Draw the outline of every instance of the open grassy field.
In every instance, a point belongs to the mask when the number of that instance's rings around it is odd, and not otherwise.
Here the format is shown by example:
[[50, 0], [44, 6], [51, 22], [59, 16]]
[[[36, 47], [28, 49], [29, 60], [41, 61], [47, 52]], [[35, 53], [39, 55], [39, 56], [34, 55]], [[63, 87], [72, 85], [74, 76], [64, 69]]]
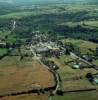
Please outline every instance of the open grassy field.
[[45, 88], [49, 87], [54, 86], [54, 79], [51, 73], [45, 68], [35, 60], [29, 61], [31, 62], [25, 62], [27, 61], [23, 62], [19, 61], [19, 57], [18, 56], [14, 57], [16, 56], [12, 57], [6, 57], [2, 60], [0, 62], [0, 94], [6, 94], [14, 92], [19, 92], [33, 89], [34, 88]]
[[1, 56], [7, 53], [7, 49], [1, 48], [0, 49], [0, 56]]
[[88, 53], [91, 54], [95, 53], [91, 51], [95, 51], [95, 50], [98, 45], [98, 44], [91, 42], [79, 39], [76, 39], [68, 38], [61, 41], [64, 41], [62, 42], [68, 43], [72, 43], [72, 44], [77, 46], [78, 48], [79, 46], [79, 49], [81, 53], [82, 54], [86, 54]]
[[55, 100], [97, 100], [98, 98], [98, 93], [95, 91], [91, 92], [83, 92], [79, 93], [81, 92], [75, 93], [67, 93], [63, 95], [65, 96], [56, 96], [52, 99]]
[[83, 27], [93, 28], [96, 27], [94, 28], [98, 27], [98, 21], [96, 20], [87, 20], [83, 21], [80, 21], [76, 22], [70, 21], [61, 23], [58, 25], [68, 25], [70, 27], [77, 27], [75, 26], [79, 25]]
[[4, 15], [0, 16], [0, 18], [10, 19], [11, 18], [19, 19], [25, 17], [32, 15], [32, 12], [28, 12], [30, 11], [26, 12], [17, 12], [13, 13], [15, 12]]
[[[53, 57], [49, 59], [53, 61], [54, 61], [57, 66], [59, 67], [58, 72], [60, 76], [61, 80], [61, 89], [65, 91], [80, 90], [86, 89], [90, 89], [94, 88], [98, 89], [98, 86], [97, 85], [93, 85], [86, 79], [86, 75], [87, 73], [91, 73], [93, 74], [97, 73], [97, 70], [96, 70], [92, 68], [76, 69], [72, 69], [70, 65], [70, 63], [73, 62], [75, 61], [68, 55], [63, 55], [58, 58], [60, 59]], [[66, 93], [62, 96], [55, 96], [54, 95], [53, 100], [84, 100], [82, 99], [87, 100], [97, 100], [98, 96], [97, 91], [92, 91], [94, 92], [84, 92], [70, 93]], [[86, 41], [73, 39], [69, 38], [62, 41], [66, 43], [71, 43], [79, 47], [81, 52], [81, 54], [85, 54], [89, 52], [89, 53], [94, 54], [92, 53], [91, 53], [90, 49], [95, 50], [96, 46], [98, 46], [98, 44]], [[97, 65], [98, 65], [98, 60], [94, 60], [94, 62], [93, 63]], [[69, 63], [67, 62], [71, 62]]]
[[0, 31], [0, 39], [6, 38], [4, 37], [8, 35], [12, 32], [10, 31]]
[[94, 60], [93, 63], [98, 66], [98, 59], [96, 60]]
[[86, 25], [96, 27], [98, 27], [98, 21], [97, 20], [95, 21], [91, 20], [93, 21], [84, 21]]
[[[62, 82], [62, 88], [61, 86], [62, 90], [77, 90], [82, 89], [93, 88], [94, 86], [90, 83], [89, 82], [85, 77], [87, 73], [91, 72], [92, 73], [96, 73], [97, 71], [95, 69], [91, 68], [92, 69], [87, 68], [83, 69], [72, 69], [71, 66], [65, 64], [64, 61], [66, 61], [67, 58], [70, 59], [68, 57], [66, 58], [64, 60], [64, 56], [62, 60], [62, 56], [60, 59], [55, 58], [51, 58], [51, 60], [52, 60], [57, 64], [55, 65], [59, 66], [58, 72], [61, 78]], [[69, 60], [67, 61], [69, 61], [73, 60], [71, 59]], [[81, 80], [80, 78], [81, 76]]]

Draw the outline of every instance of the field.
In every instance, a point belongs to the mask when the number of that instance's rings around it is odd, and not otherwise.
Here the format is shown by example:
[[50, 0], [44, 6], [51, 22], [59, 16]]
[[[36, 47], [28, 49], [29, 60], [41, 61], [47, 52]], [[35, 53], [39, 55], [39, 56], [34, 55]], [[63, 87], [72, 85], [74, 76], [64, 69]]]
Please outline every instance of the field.
[[80, 48], [79, 49], [82, 55], [85, 54], [90, 53], [88, 54], [93, 54], [95, 53], [91, 51], [95, 51], [95, 50], [98, 45], [97, 43], [95, 43], [83, 40], [79, 39], [76, 39], [68, 38], [63, 40], [61, 40], [65, 43], [71, 43], [76, 46]]
[[0, 52], [0, 56], [2, 56], [7, 53], [7, 49], [2, 49], [1, 47]]
[[0, 39], [6, 38], [4, 37], [8, 35], [12, 32], [10, 31], [0, 31]]
[[0, 16], [0, 18], [10, 19], [11, 18], [19, 19], [25, 17], [32, 15], [32, 12], [16, 12], [14, 13], [8, 13], [10, 14]]
[[63, 95], [65, 96], [56, 96], [52, 99], [55, 100], [97, 100], [98, 98], [98, 93], [94, 91], [92, 92], [83, 92], [79, 93], [81, 92], [77, 93], [67, 93]]
[[3, 94], [8, 94], [13, 92], [17, 93], [16, 92], [26, 91], [30, 90], [34, 88], [45, 88], [54, 86], [54, 79], [51, 73], [45, 68], [41, 65], [35, 60], [29, 61], [31, 62], [22, 61], [18, 60], [20, 59], [17, 55], [15, 58], [15, 56], [13, 57], [6, 57], [2, 60], [0, 62], [0, 81], [1, 79], [0, 84], [0, 92], [1, 96]]
[[[72, 68], [72, 66], [74, 63], [74, 59], [72, 59], [70, 55], [63, 55], [58, 58], [60, 59], [53, 57], [48, 59], [54, 61], [55, 63], [59, 68], [57, 71], [59, 73], [61, 80], [61, 85], [60, 89], [66, 92], [69, 91], [85, 90], [86, 89], [96, 89], [94, 88], [98, 89], [98, 86], [97, 85], [93, 85], [86, 79], [86, 75], [87, 73], [91, 73], [93, 74], [97, 73], [97, 70], [96, 70], [92, 68], [75, 69]], [[65, 93], [64, 95], [60, 96], [55, 96], [54, 95], [53, 100], [73, 100], [71, 99], [76, 100], [97, 100], [98, 96], [97, 91], [92, 91], [94, 92], [90, 91], [92, 92], [88, 91], [90, 92], [81, 92]], [[61, 39], [61, 40], [66, 43], [64, 44], [71, 43], [74, 45], [78, 46], [80, 50], [82, 55], [88, 53], [93, 55], [95, 53], [90, 51], [91, 48], [94, 52], [95, 50], [95, 49], [98, 45], [98, 44], [82, 40], [76, 39], [66, 38], [68, 39]], [[98, 60], [94, 60], [93, 63], [97, 65], [98, 65]], [[89, 65], [85, 65], [85, 67], [87, 66]]]
[[25, 95], [17, 96], [12, 96], [1, 98], [0, 99], [1, 100], [47, 100], [47, 98], [48, 96], [43, 94], [37, 95], [39, 94], [29, 94]]
[[67, 90], [65, 91], [70, 90], [76, 90], [83, 89], [94, 88], [94, 86], [85, 78], [86, 74], [90, 72], [94, 73], [98, 72], [97, 71], [91, 68], [91, 69], [86, 68], [84, 69], [76, 69], [76, 70], [71, 68], [71, 66], [64, 64], [64, 61], [72, 61], [72, 59], [68, 60], [66, 60], [68, 57], [64, 59], [64, 56], [62, 61], [62, 59], [59, 59], [54, 58], [50, 59], [53, 60], [57, 65], [58, 66], [59, 66], [58, 72], [61, 78], [62, 82], [61, 81], [62, 85], [62, 88], [61, 86], [62, 90]]
[[96, 27], [98, 27], [98, 21], [85, 21], [85, 24], [89, 26]]

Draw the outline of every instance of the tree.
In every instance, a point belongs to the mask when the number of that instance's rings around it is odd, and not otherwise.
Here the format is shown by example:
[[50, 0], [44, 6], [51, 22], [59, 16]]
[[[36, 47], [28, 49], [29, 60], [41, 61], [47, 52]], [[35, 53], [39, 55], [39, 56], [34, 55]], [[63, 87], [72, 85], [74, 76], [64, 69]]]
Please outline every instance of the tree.
[[96, 56], [98, 56], [98, 47], [96, 47]]
[[92, 73], [87, 73], [86, 78], [91, 82], [93, 82], [93, 77]]

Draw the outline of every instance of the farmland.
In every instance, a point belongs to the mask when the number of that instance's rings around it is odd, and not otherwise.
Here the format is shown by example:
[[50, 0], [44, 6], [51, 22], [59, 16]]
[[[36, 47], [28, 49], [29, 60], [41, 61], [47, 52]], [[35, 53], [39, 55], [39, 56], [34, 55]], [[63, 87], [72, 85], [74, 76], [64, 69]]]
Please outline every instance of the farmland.
[[[71, 68], [71, 66], [64, 64], [64, 61], [68, 61], [68, 60], [64, 60], [61, 62], [62, 61], [54, 58], [50, 59], [53, 60], [56, 64], [57, 66], [58, 64], [59, 68], [58, 72], [60, 75], [62, 82], [62, 89], [64, 90], [68, 90], [66, 91], [71, 90], [86, 89], [87, 87], [87, 89], [91, 87], [92, 88], [94, 87], [87, 81], [85, 77], [86, 75], [86, 73], [93, 72], [91, 73], [96, 73], [97, 71], [93, 69], [86, 69], [88, 68], [84, 69], [76, 69], [76, 70]], [[82, 79], [76, 80], [80, 77], [82, 77]], [[65, 58], [67, 59], [69, 57]]]
[[[63, 43], [64, 41], [66, 45], [68, 43], [72, 43], [72, 44], [77, 46], [78, 48], [79, 46], [79, 49], [82, 55], [83, 54], [87, 54], [88, 53], [93, 54], [95, 52], [93, 52], [96, 48], [98, 45], [98, 44], [92, 42], [86, 41], [80, 39], [76, 39], [68, 38], [63, 40], [62, 38]], [[91, 49], [91, 50], [90, 51], [90, 49]]]
[[19, 62], [19, 57], [8, 57], [4, 58], [1, 62], [0, 60], [0, 79], [2, 80], [0, 84], [0, 92], [1, 96], [3, 94], [9, 94], [13, 92], [17, 92], [26, 91], [30, 90], [34, 88], [38, 88], [42, 87], [45, 88], [54, 86], [54, 80], [52, 75], [41, 65], [36, 61], [28, 62]]
[[69, 3], [67, 4], [61, 3], [42, 5], [18, 5], [16, 4], [12, 5], [8, 4], [6, 7], [1, 5], [0, 8], [0, 100], [50, 100], [52, 97], [52, 100], [83, 100], [81, 99], [88, 100], [97, 100], [98, 96], [97, 92], [98, 88], [98, 57], [98, 4], [85, 3], [81, 4], [82, 3]]
[[26, 94], [28, 95], [15, 96], [5, 97], [0, 99], [1, 100], [47, 100], [47, 95], [39, 94], [41, 95], [35, 94]]
[[57, 100], [63, 100], [67, 99], [68, 100], [73, 100], [71, 99], [76, 100], [84, 100], [82, 99], [87, 100], [97, 100], [98, 96], [97, 92], [84, 92], [80, 93], [67, 93], [63, 96], [57, 96], [52, 99]]

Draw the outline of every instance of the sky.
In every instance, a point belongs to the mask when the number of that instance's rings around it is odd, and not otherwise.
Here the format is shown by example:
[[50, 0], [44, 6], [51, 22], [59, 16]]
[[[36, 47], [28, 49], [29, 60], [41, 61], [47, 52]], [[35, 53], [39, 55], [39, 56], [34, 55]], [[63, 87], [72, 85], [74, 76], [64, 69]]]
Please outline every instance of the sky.
[[10, 2], [8, 3], [17, 2], [48, 2], [46, 1], [50, 2], [48, 1], [54, 1], [52, 2], [57, 1], [88, 1], [86, 0], [0, 0], [0, 2]]

